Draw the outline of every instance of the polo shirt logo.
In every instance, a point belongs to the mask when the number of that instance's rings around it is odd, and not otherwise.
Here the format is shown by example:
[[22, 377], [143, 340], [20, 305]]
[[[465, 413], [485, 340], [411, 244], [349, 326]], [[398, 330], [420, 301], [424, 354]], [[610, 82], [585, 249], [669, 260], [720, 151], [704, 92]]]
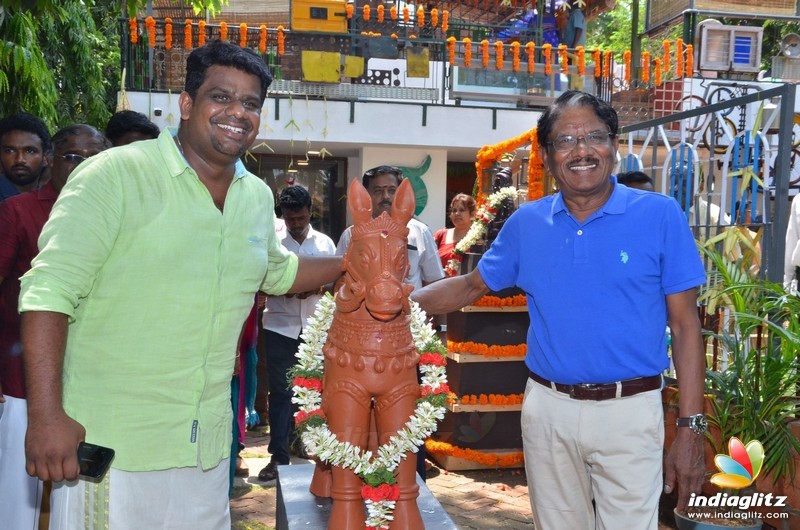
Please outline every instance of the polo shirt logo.
[[620, 255], [621, 261], [624, 265], [625, 264], [627, 263], [629, 258], [627, 252], [623, 251], [620, 251]]

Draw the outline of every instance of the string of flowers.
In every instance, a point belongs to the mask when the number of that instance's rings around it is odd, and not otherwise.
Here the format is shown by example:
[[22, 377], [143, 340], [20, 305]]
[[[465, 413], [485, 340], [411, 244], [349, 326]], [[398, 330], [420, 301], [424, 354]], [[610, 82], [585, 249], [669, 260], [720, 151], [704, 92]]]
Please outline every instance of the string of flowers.
[[239, 43], [240, 47], [247, 47], [248, 27], [246, 23], [239, 23]]
[[417, 349], [420, 353], [419, 370], [422, 376], [420, 395], [414, 412], [405, 426], [378, 449], [375, 455], [347, 442], [341, 442], [330, 429], [322, 407], [324, 364], [323, 346], [326, 340], [336, 306], [333, 296], [328, 292], [318, 303], [301, 336], [304, 342], [296, 352], [297, 364], [291, 370], [293, 402], [299, 405], [299, 410], [295, 415], [295, 425], [306, 447], [320, 460], [330, 465], [352, 470], [364, 483], [361, 493], [367, 508], [366, 527], [378, 529], [388, 529], [399, 493], [394, 472], [400, 462], [410, 452], [417, 452], [419, 445], [437, 429], [437, 422], [444, 418], [447, 403], [453, 399], [448, 386], [445, 369], [446, 353], [434, 330], [427, 322], [427, 316], [415, 301], [411, 301], [411, 333]]
[[405, 24], [408, 24], [410, 19], [409, 9], [408, 6], [404, 6], [403, 9], [403, 20]]
[[155, 24], [156, 26], [155, 20], [152, 16], [148, 16], [145, 20], [145, 25], [148, 36], [148, 47], [155, 47], [156, 36], [155, 28]]
[[447, 10], [443, 10], [442, 17], [442, 21], [441, 28], [443, 32], [444, 32], [448, 31], [449, 27], [449, 11]]
[[482, 394], [478, 395], [472, 394], [466, 394], [461, 396], [459, 402], [464, 405], [491, 405], [495, 406], [514, 405], [522, 404], [524, 397], [524, 393], [506, 395], [498, 394]]
[[477, 355], [497, 357], [524, 357], [527, 352], [527, 345], [523, 343], [518, 345], [488, 345], [471, 341], [461, 342], [447, 340], [447, 349], [452, 352], [468, 353]]
[[684, 73], [684, 41], [680, 38], [676, 40], [676, 62], [675, 77], [679, 78], [683, 77]]
[[284, 55], [285, 47], [285, 40], [284, 27], [280, 24], [277, 29], [277, 51], [280, 56]]
[[647, 51], [643, 51], [641, 56], [642, 70], [642, 83], [649, 83], [650, 79], [650, 53]]
[[624, 77], [626, 84], [630, 84], [631, 76], [631, 50], [627, 50], [623, 53], [624, 69]]
[[488, 68], [489, 56], [488, 50], [489, 48], [489, 41], [485, 39], [481, 41], [480, 46], [481, 59], [483, 68]]
[[184, 26], [184, 49], [188, 49], [192, 48], [192, 23], [190, 19], [185, 19]]
[[431, 26], [435, 28], [438, 24], [439, 20], [439, 14], [438, 9], [434, 8], [433, 8], [430, 13], [431, 19]]
[[168, 50], [172, 48], [173, 40], [173, 30], [172, 19], [169, 17], [165, 17], [165, 48]]
[[655, 86], [658, 87], [662, 85], [662, 58], [655, 58], [654, 79]]
[[198, 24], [198, 47], [203, 46], [206, 42], [206, 25], [207, 25], [205, 21], [201, 20]]
[[504, 63], [504, 45], [502, 41], [499, 40], [494, 42], [495, 54], [495, 65], [497, 70], [502, 70]]
[[671, 44], [669, 40], [664, 40], [662, 44], [664, 49], [663, 58], [663, 69], [664, 75], [668, 75], [671, 67], [670, 58], [670, 52]]
[[136, 18], [129, 18], [129, 26], [130, 42], [135, 45], [138, 41], [138, 24]]
[[266, 53], [267, 36], [268, 34], [266, 25], [262, 24], [259, 29], [260, 29], [259, 38], [259, 50], [262, 54]]
[[455, 37], [451, 36], [447, 40], [447, 46], [449, 57], [449, 63], [454, 66], [455, 63], [455, 43], [456, 41]]
[[501, 297], [485, 295], [471, 305], [482, 307], [518, 307], [527, 306], [527, 297], [524, 295], [516, 295], [509, 297]]
[[345, 8], [346, 12], [346, 18], [348, 19], [352, 19], [354, 12], [354, 8], [353, 4], [348, 3]]
[[545, 63], [544, 71], [545, 75], [550, 76], [552, 72], [552, 58], [551, 54], [552, 46], [550, 43], [545, 43], [542, 47], [542, 53], [544, 57]]
[[518, 41], [516, 41], [511, 44], [512, 56], [512, 69], [514, 72], [518, 72], [520, 67], [520, 45]]
[[371, 10], [370, 6], [366, 3], [363, 7], [363, 18], [366, 22], [370, 20]]
[[416, 12], [417, 24], [419, 27], [423, 27], [425, 24], [425, 13], [423, 8], [422, 5], [419, 5]]
[[379, 23], [383, 23], [385, 18], [385, 6], [381, 3], [377, 8], [377, 20]]
[[228, 32], [228, 26], [226, 22], [222, 21], [219, 25], [219, 38], [224, 41], [227, 40]]
[[601, 57], [601, 52], [599, 48], [595, 48], [592, 53], [592, 57], [594, 65], [594, 77], [599, 78], [602, 72]]
[[578, 46], [576, 49], [576, 53], [578, 61], [577, 70], [579, 76], [585, 76], [585, 50], [583, 46]]
[[488, 467], [512, 467], [519, 466], [524, 460], [524, 454], [521, 452], [514, 452], [506, 455], [502, 455], [470, 449], [464, 449], [445, 442], [436, 441], [432, 439], [428, 439], [425, 443], [426, 451], [431, 454], [436, 454], [445, 455], [472, 461]]
[[610, 72], [611, 64], [613, 57], [613, 51], [609, 50], [604, 51], [603, 72], [603, 78], [608, 79], [610, 76]]
[[505, 199], [510, 199], [515, 200], [517, 196], [515, 187], [505, 187], [490, 195], [486, 202], [479, 207], [474, 217], [471, 225], [466, 235], [457, 243], [452, 252], [454, 257], [449, 260], [444, 272], [448, 276], [455, 276], [459, 273], [464, 254], [473, 246], [483, 239], [487, 232], [487, 224], [494, 219], [501, 204]]
[[471, 66], [472, 55], [471, 40], [470, 38], [466, 38], [463, 40], [464, 46], [464, 64], [466, 68], [470, 68]]
[[535, 61], [534, 56], [535, 50], [535, 46], [533, 42], [529, 42], [526, 44], [527, 64], [527, 70], [529, 74], [535, 72]]
[[569, 62], [567, 52], [567, 46], [564, 44], [560, 44], [558, 47], [559, 60], [561, 68], [561, 72], [564, 74], [568, 74]]
[[390, 7], [390, 16], [391, 20], [396, 21], [398, 15], [396, 5], [395, 7], [394, 5]]
[[685, 67], [686, 77], [693, 77], [693, 45], [689, 43], [686, 47], [686, 62]]
[[539, 152], [539, 144], [537, 134], [537, 129], [535, 126], [530, 132], [530, 149], [527, 181], [528, 185], [528, 195], [527, 197], [529, 201], [537, 200], [541, 198], [545, 195], [544, 182], [545, 173], [544, 164]]

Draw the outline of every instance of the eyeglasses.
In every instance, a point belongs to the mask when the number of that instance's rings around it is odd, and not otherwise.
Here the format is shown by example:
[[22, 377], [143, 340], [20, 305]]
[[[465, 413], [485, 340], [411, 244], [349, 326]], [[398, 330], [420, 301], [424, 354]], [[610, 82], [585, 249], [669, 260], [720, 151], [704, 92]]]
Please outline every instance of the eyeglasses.
[[67, 153], [69, 154], [60, 155], [66, 162], [72, 165], [78, 165], [88, 158], [78, 154], [71, 153]]
[[577, 146], [579, 140], [583, 139], [586, 145], [590, 147], [604, 147], [609, 145], [609, 141], [613, 134], [609, 132], [598, 131], [594, 131], [582, 136], [562, 135], [557, 137], [552, 141], [547, 143], [547, 145], [553, 146], [556, 151], [569, 151], [573, 149]]

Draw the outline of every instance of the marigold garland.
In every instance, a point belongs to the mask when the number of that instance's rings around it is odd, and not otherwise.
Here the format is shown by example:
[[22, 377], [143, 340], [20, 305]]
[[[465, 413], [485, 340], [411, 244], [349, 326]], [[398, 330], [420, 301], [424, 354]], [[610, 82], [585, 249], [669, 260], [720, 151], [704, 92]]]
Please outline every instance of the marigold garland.
[[644, 51], [641, 56], [642, 70], [642, 83], [649, 83], [650, 79], [650, 52]]
[[630, 85], [631, 75], [631, 50], [627, 50], [623, 53], [624, 69], [624, 79], [626, 84]]
[[497, 394], [482, 394], [478, 395], [472, 394], [468, 394], [462, 395], [458, 401], [463, 405], [491, 405], [495, 406], [514, 405], [518, 405], [522, 404], [524, 397], [524, 393], [512, 394], [507, 395]]
[[398, 15], [396, 5], [395, 7], [394, 5], [390, 7], [390, 16], [391, 20], [396, 21]]
[[610, 75], [610, 71], [611, 65], [613, 58], [613, 51], [609, 50], [604, 51], [603, 72], [603, 78], [609, 79]]
[[567, 46], [564, 44], [560, 44], [558, 47], [559, 61], [561, 69], [561, 73], [568, 74], [569, 61], [567, 51]]
[[129, 18], [129, 26], [130, 42], [134, 44], [138, 43], [138, 23], [136, 18]]
[[537, 134], [537, 128], [533, 128], [530, 132], [530, 149], [528, 171], [528, 195], [527, 197], [529, 201], [537, 200], [545, 196], [544, 183], [545, 175], [544, 164], [539, 152], [539, 144]]
[[671, 67], [670, 58], [670, 54], [671, 42], [668, 40], [664, 40], [662, 44], [664, 49], [663, 56], [663, 71], [664, 75], [668, 75]]
[[524, 460], [524, 454], [521, 452], [516, 452], [505, 455], [501, 455], [492, 453], [469, 449], [463, 449], [445, 442], [428, 439], [425, 443], [426, 451], [431, 454], [440, 454], [473, 461], [488, 467], [512, 467], [519, 466]]
[[498, 40], [494, 43], [495, 53], [495, 66], [497, 70], [502, 70], [504, 63], [504, 46], [503, 42]]
[[156, 36], [155, 25], [156, 25], [155, 20], [152, 16], [148, 16], [145, 20], [145, 25], [148, 36], [148, 47], [155, 47]]
[[410, 15], [408, 6], [404, 6], [403, 9], [403, 20], [405, 24], [408, 24], [410, 19]]
[[578, 46], [576, 49], [576, 53], [578, 61], [577, 67], [578, 75], [582, 77], [585, 76], [585, 50], [583, 46]]
[[246, 23], [239, 23], [239, 45], [244, 48], [247, 47], [248, 27]]
[[680, 78], [684, 76], [684, 41], [680, 38], [676, 40], [676, 60], [675, 77]]
[[535, 61], [534, 57], [535, 49], [535, 45], [533, 42], [529, 42], [526, 44], [527, 64], [527, 70], [529, 74], [535, 72]]
[[466, 68], [471, 68], [472, 52], [471, 45], [472, 43], [470, 38], [466, 38], [463, 40], [464, 46], [464, 64]]
[[481, 307], [518, 307], [527, 306], [527, 296], [520, 294], [518, 295], [514, 295], [510, 297], [501, 297], [485, 295], [471, 305]]
[[172, 19], [169, 17], [165, 17], [165, 49], [169, 50], [172, 48], [173, 40], [173, 30]]
[[592, 57], [594, 65], [594, 78], [600, 78], [602, 72], [601, 55], [601, 50], [597, 48], [592, 51]]
[[285, 49], [285, 40], [284, 27], [280, 24], [277, 29], [277, 49], [278, 55], [283, 56]]
[[346, 12], [346, 18], [348, 19], [352, 19], [354, 12], [354, 8], [353, 4], [348, 3], [345, 8]]
[[516, 41], [511, 44], [512, 56], [512, 69], [514, 72], [518, 72], [520, 67], [520, 45], [518, 41]]
[[416, 11], [417, 25], [422, 28], [425, 24], [425, 13], [423, 8], [422, 5], [419, 5]]
[[439, 20], [439, 14], [438, 9], [434, 8], [433, 8], [430, 13], [430, 22], [431, 26], [435, 28], [438, 24]]
[[267, 35], [267, 29], [266, 25], [262, 24], [259, 29], [260, 30], [259, 37], [259, 50], [262, 54], [266, 53]]
[[377, 7], [377, 20], [379, 23], [383, 23], [385, 18], [385, 6], [382, 4]]
[[689, 43], [686, 47], [686, 62], [685, 67], [686, 77], [692, 78], [693, 74], [693, 45]]
[[185, 19], [184, 26], [184, 49], [192, 49], [192, 23], [190, 19]]
[[198, 47], [203, 46], [206, 42], [206, 25], [207, 25], [205, 21], [201, 20], [198, 24]]
[[552, 45], [546, 42], [542, 47], [542, 53], [544, 57], [545, 63], [544, 71], [545, 75], [550, 76], [552, 72], [552, 57], [551, 55]]
[[471, 341], [461, 342], [447, 340], [447, 349], [452, 352], [458, 352], [467, 353], [485, 356], [500, 357], [524, 357], [527, 352], [527, 345], [523, 343], [518, 345], [488, 345]]
[[447, 10], [443, 10], [442, 17], [442, 21], [441, 28], [443, 32], [444, 32], [448, 31], [449, 27], [449, 11]]
[[484, 68], [488, 68], [489, 58], [489, 51], [488, 53], [489, 45], [489, 41], [485, 39], [481, 41], [480, 48], [482, 65]]
[[224, 41], [227, 40], [228, 32], [228, 26], [226, 22], [222, 21], [219, 25], [219, 38]]
[[657, 58], [653, 61], [655, 62], [654, 75], [654, 82], [657, 87], [662, 85], [662, 58]]
[[455, 45], [456, 39], [452, 36], [447, 38], [447, 46], [449, 57], [449, 63], [454, 66], [455, 63]]

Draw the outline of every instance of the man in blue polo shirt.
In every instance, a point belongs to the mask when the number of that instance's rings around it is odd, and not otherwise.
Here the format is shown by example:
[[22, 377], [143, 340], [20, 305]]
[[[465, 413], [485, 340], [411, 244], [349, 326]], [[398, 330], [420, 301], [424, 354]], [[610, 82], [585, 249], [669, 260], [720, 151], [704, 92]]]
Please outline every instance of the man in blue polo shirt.
[[493, 290], [516, 286], [526, 291], [531, 322], [528, 333], [526, 365], [530, 371], [522, 413], [523, 446], [532, 508], [537, 528], [583, 530], [598, 528], [657, 529], [657, 507], [662, 488], [663, 418], [661, 402], [662, 373], [668, 366], [664, 328], [669, 322], [673, 339], [673, 356], [680, 388], [680, 431], [666, 461], [665, 492], [678, 488], [678, 508], [686, 507], [691, 493], [700, 491], [704, 472], [703, 445], [705, 426], [703, 403], [704, 358], [694, 289], [705, 282], [704, 271], [685, 217], [673, 198], [619, 186], [612, 174], [618, 142], [617, 112], [593, 95], [568, 90], [540, 117], [537, 133], [542, 159], [559, 184], [560, 193], [521, 206], [506, 222], [500, 234], [472, 273], [432, 284], [412, 295], [428, 313], [438, 314], [454, 310]]

